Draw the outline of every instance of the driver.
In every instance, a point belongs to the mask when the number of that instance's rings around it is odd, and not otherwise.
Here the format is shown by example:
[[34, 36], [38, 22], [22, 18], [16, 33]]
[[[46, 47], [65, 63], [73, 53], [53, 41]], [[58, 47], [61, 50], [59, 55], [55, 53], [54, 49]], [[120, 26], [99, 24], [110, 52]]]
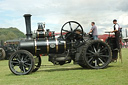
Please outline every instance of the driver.
[[89, 33], [88, 34], [92, 33], [92, 35], [94, 40], [98, 40], [98, 36], [97, 27], [96, 28], [95, 22], [91, 22], [92, 27]]

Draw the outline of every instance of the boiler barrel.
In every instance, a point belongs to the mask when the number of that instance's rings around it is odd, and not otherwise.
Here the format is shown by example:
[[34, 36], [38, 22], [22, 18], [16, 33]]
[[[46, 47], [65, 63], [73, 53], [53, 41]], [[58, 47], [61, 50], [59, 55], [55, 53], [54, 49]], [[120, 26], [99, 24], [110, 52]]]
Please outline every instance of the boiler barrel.
[[19, 45], [20, 49], [30, 51], [28, 52], [32, 52], [31, 53], [36, 55], [37, 54], [50, 54], [55, 53], [53, 54], [58, 53], [64, 53], [66, 50], [66, 42], [61, 40], [56, 39], [52, 40], [45, 39], [35, 40], [37, 39], [33, 40], [29, 40], [21, 41], [20, 43], [20, 47]]

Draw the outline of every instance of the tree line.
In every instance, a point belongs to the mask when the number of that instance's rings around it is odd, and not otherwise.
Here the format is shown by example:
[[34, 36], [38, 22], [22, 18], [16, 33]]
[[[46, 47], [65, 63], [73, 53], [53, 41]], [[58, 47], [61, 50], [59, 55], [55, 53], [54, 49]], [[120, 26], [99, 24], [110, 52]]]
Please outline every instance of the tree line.
[[18, 28], [11, 27], [9, 28], [0, 28], [0, 40], [6, 41], [7, 40], [12, 40], [16, 39], [25, 38], [25, 34], [18, 29]]

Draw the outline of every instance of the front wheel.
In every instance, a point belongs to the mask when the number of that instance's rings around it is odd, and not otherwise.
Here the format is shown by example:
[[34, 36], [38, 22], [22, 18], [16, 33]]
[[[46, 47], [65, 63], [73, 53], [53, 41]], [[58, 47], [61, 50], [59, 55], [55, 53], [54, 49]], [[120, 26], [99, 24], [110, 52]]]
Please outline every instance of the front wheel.
[[25, 50], [19, 50], [17, 51], [11, 55], [10, 59], [9, 60], [9, 67], [12, 73], [14, 73], [16, 75], [24, 75], [28, 74], [32, 72], [34, 68], [34, 64], [35, 66], [33, 55], [29, 52]]
[[96, 69], [101, 69], [107, 67], [110, 62], [111, 62], [112, 58], [111, 50], [107, 43], [104, 42], [99, 40], [94, 40], [87, 42], [85, 46], [83, 47], [82, 51], [81, 56], [83, 59], [83, 65], [89, 67], [87, 68]]
[[35, 67], [32, 72], [35, 72], [40, 68], [41, 64], [41, 59], [40, 55], [38, 55], [34, 57], [35, 63]]

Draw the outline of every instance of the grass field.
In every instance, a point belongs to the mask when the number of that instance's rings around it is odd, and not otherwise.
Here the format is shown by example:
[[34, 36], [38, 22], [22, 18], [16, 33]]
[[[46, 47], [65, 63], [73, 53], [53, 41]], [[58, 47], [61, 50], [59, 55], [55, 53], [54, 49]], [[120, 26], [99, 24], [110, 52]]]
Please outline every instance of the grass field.
[[0, 61], [0, 85], [128, 85], [128, 49], [124, 49], [122, 50], [123, 54], [123, 63], [121, 64], [119, 59], [117, 63], [111, 63], [107, 69], [94, 70], [87, 69], [83, 69], [79, 66], [77, 65], [69, 64], [61, 66], [55, 66], [48, 62], [47, 57], [42, 57], [42, 65], [40, 69], [36, 72], [28, 75], [21, 76], [17, 76], [11, 73], [8, 67], [8, 61]]

